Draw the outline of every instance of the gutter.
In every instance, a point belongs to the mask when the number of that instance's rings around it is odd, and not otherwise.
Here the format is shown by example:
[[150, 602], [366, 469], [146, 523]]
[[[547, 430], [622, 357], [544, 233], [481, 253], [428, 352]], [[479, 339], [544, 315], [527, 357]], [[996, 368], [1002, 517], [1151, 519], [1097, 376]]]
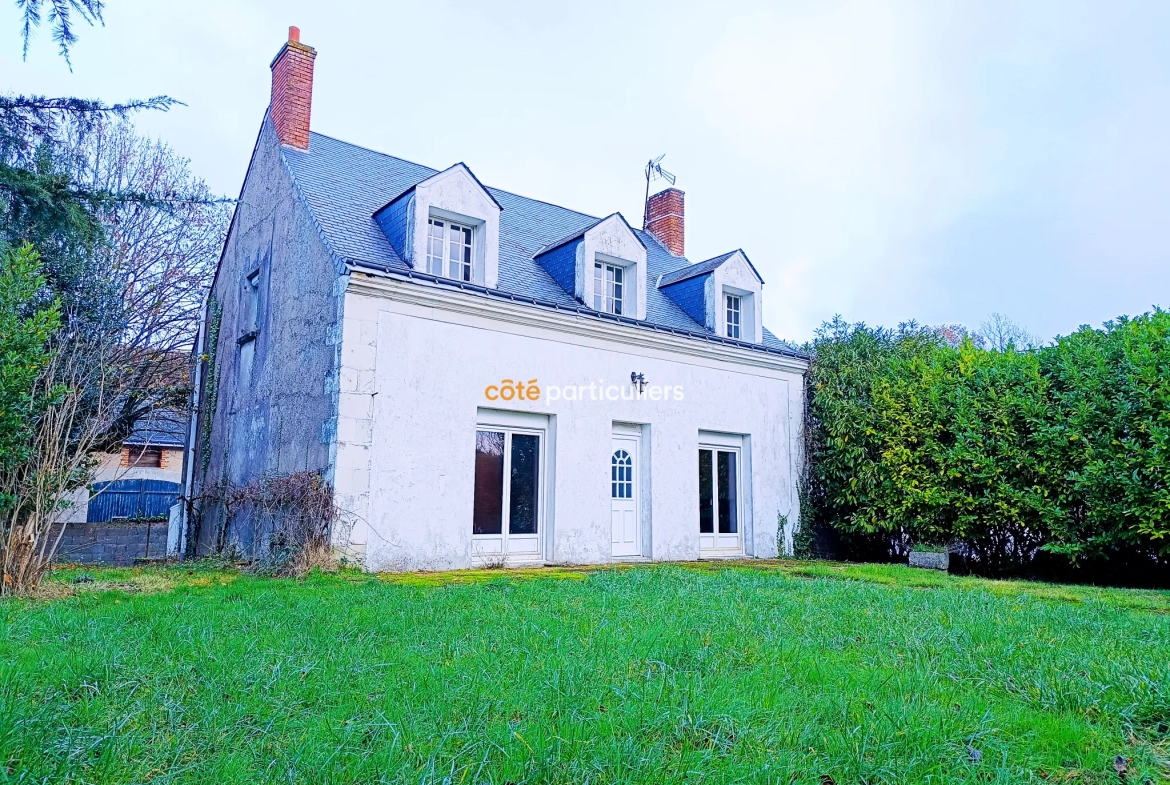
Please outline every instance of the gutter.
[[184, 457], [184, 474], [182, 499], [177, 524], [168, 529], [167, 556], [183, 559], [187, 556], [185, 548], [189, 526], [189, 515], [191, 494], [193, 490], [194, 476], [195, 448], [201, 401], [203, 362], [200, 358], [203, 353], [210, 295], [210, 287], [203, 299], [199, 328], [195, 345], [196, 361], [191, 400], [191, 411]]
[[569, 306], [551, 301], [512, 293], [407, 269], [348, 259], [347, 264], [352, 268], [375, 271], [392, 278], [421, 281], [507, 301], [535, 306], [568, 314], [617, 323], [642, 329], [760, 352], [793, 358], [808, 362], [811, 358], [807, 354], [794, 350], [771, 347], [684, 329], [671, 327], [628, 317], [605, 313], [580, 306]]

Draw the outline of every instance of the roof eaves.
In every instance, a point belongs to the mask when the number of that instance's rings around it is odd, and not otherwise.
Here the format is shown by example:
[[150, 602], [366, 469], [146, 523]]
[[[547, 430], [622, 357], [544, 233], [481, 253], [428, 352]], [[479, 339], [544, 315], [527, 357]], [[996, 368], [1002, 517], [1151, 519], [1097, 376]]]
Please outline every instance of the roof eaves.
[[390, 268], [385, 265], [354, 261], [353, 266], [376, 270], [390, 276], [426, 282], [486, 296], [596, 319], [600, 321], [609, 321], [643, 329], [766, 353], [790, 357], [806, 361], [810, 359], [806, 353], [788, 348], [779, 348], [749, 343], [713, 334], [699, 332], [597, 311], [583, 306], [571, 306], [525, 295], [513, 293], [406, 269]]

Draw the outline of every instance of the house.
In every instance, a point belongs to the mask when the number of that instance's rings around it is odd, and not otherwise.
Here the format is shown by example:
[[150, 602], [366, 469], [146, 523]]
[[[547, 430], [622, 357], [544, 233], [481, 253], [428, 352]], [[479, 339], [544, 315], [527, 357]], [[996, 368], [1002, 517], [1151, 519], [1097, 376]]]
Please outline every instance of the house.
[[186, 436], [187, 413], [170, 410], [157, 410], [138, 422], [131, 436], [123, 442], [119, 451], [95, 456], [96, 465], [89, 485], [70, 494], [68, 506], [61, 517], [65, 527], [55, 558], [59, 561], [85, 563], [130, 564], [136, 559], [161, 558], [167, 554], [170, 510], [180, 495]]
[[227, 509], [208, 488], [248, 486], [266, 476], [317, 470], [329, 481], [350, 522], [333, 532], [334, 543], [370, 570], [445, 569], [485, 564], [606, 563], [616, 561], [775, 556], [786, 551], [799, 513], [797, 486], [806, 358], [762, 326], [764, 281], [744, 251], [735, 249], [692, 264], [685, 256], [684, 193], [672, 187], [647, 199], [644, 230], [619, 215], [593, 216], [489, 187], [464, 162], [433, 169], [310, 131], [315, 50], [301, 43], [295, 27], [271, 65], [273, 89], [206, 307], [186, 495], [202, 502], [176, 538], [190, 555], [230, 542], [246, 552], [264, 544], [245, 516]]

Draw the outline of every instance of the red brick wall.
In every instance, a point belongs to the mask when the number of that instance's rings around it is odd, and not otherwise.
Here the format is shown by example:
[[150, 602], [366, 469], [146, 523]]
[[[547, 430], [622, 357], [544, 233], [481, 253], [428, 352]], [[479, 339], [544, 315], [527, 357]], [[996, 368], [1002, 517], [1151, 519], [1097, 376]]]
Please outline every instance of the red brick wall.
[[281, 143], [301, 149], [309, 148], [309, 137], [314, 63], [316, 51], [296, 40], [289, 40], [271, 64], [272, 78], [270, 113]]
[[685, 252], [684, 231], [684, 192], [674, 188], [670, 188], [649, 197], [646, 207], [646, 230], [656, 237], [673, 256], [683, 256]]

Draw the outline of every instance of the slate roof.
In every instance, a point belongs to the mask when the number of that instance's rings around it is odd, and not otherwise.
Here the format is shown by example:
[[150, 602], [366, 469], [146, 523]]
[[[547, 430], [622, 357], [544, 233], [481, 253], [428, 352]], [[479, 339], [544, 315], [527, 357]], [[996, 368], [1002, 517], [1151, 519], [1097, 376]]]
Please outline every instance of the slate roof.
[[138, 422], [131, 436], [124, 441], [125, 445], [179, 448], [185, 447], [187, 419], [184, 413], [174, 410], [164, 409], [155, 411]]
[[[658, 282], [658, 286], [668, 286], [694, 277], [712, 272], [722, 264], [737, 253], [743, 253], [741, 248], [701, 262], [686, 265], [670, 272], [664, 274]], [[742, 254], [752, 270], [762, 282], [762, 278], [751, 263], [746, 254]]]
[[615, 216], [619, 218], [623, 223], [635, 233], [635, 236], [644, 247], [645, 245], [638, 232], [631, 227], [621, 213], [617, 212], [603, 218], [598, 219], [566, 236], [547, 244], [540, 249], [535, 255], [539, 256], [580, 238], [587, 232], [594, 227]]
[[[373, 218], [375, 212], [419, 183], [441, 171], [312, 132], [308, 151], [283, 146], [282, 154], [298, 190], [317, 223], [328, 251], [342, 264], [418, 275], [401, 259]], [[555, 306], [582, 308], [581, 304], [567, 292], [532, 258], [542, 249], [583, 232], [603, 219], [489, 187], [485, 188], [501, 207], [500, 226], [499, 290]], [[705, 326], [697, 323], [654, 285], [648, 287], [646, 323], [716, 337]], [[659, 276], [676, 270], [682, 260], [671, 255], [660, 242], [646, 231], [632, 230], [647, 249], [647, 281], [655, 282]], [[800, 354], [765, 329], [763, 345], [769, 349]]]

